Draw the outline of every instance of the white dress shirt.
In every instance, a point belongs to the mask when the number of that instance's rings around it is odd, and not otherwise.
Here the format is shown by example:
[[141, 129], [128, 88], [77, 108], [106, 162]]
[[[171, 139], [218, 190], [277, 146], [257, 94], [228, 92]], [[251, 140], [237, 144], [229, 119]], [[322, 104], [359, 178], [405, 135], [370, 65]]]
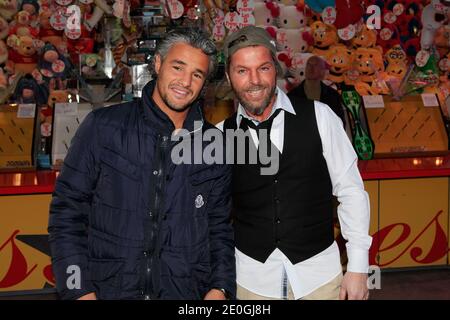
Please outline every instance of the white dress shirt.
[[[337, 197], [340, 204], [337, 209], [342, 235], [346, 242], [348, 260], [347, 271], [363, 273], [368, 273], [368, 253], [372, 239], [368, 234], [370, 219], [370, 210], [368, 194], [364, 190], [364, 185], [357, 166], [357, 156], [343, 128], [341, 119], [325, 104], [315, 101], [314, 105], [318, 129], [322, 144], [323, 154], [331, 179], [333, 195]], [[281, 299], [285, 297], [286, 288], [285, 281], [286, 276], [295, 298], [299, 299], [307, 295], [333, 279], [342, 272], [339, 249], [335, 241], [331, 246], [311, 258], [293, 265], [282, 251], [277, 247], [263, 264], [236, 249], [237, 284], [259, 295]], [[277, 87], [277, 96], [272, 113], [277, 109], [283, 109], [274, 119], [270, 133], [270, 140], [282, 154], [284, 142], [284, 123], [285, 111], [295, 115], [295, 111], [287, 95]], [[236, 120], [238, 128], [242, 117], [250, 119], [256, 123], [259, 123], [248, 115], [239, 103]], [[256, 146], [258, 145], [258, 138], [255, 130], [250, 128], [251, 135]], [[223, 121], [216, 126], [223, 131]]]

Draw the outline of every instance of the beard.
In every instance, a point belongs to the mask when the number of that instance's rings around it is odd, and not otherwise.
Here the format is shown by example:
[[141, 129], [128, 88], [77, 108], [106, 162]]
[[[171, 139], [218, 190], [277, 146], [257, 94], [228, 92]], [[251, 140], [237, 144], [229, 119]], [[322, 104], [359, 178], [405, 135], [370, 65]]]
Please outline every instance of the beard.
[[237, 97], [239, 102], [244, 108], [248, 112], [259, 117], [270, 104], [275, 94], [276, 90], [276, 85], [273, 85], [270, 90], [263, 98], [261, 102], [252, 101], [246, 98], [244, 93], [248, 91], [259, 90], [263, 90], [269, 88], [267, 85], [260, 85], [252, 86], [245, 88], [239, 90], [232, 85], [231, 85]]

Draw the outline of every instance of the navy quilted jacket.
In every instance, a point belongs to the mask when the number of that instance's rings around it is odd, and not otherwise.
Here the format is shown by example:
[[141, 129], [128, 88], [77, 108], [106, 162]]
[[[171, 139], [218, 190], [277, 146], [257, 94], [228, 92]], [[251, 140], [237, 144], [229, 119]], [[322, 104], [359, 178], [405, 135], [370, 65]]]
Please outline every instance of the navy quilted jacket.
[[[58, 291], [63, 299], [75, 299], [89, 292], [95, 292], [99, 299], [202, 299], [211, 288], [224, 288], [233, 296], [235, 292], [235, 267], [233, 235], [230, 220], [230, 169], [228, 165], [184, 164], [174, 165], [169, 154], [176, 143], [171, 141], [170, 136], [174, 128], [172, 122], [153, 102], [151, 98], [154, 82], [150, 82], [143, 90], [143, 99], [93, 111], [82, 123], [73, 140], [60, 175], [57, 179], [50, 208], [49, 227], [53, 269]], [[218, 130], [206, 122], [194, 130], [194, 122], [203, 120], [198, 102], [191, 107], [184, 125], [191, 137], [207, 129]], [[203, 141], [203, 149], [208, 144]]]

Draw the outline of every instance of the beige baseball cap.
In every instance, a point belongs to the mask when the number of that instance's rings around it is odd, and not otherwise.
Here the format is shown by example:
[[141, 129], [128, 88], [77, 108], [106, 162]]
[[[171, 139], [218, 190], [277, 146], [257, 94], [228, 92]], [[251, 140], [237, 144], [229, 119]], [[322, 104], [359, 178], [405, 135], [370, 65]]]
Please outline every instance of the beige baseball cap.
[[237, 31], [232, 33], [225, 39], [223, 49], [226, 63], [228, 63], [230, 57], [238, 50], [246, 47], [253, 46], [263, 46], [269, 49], [275, 59], [276, 66], [278, 75], [282, 75], [282, 70], [276, 57], [277, 52], [276, 47], [276, 42], [269, 34], [265, 29], [259, 27], [251, 26], [247, 26], [242, 28]]

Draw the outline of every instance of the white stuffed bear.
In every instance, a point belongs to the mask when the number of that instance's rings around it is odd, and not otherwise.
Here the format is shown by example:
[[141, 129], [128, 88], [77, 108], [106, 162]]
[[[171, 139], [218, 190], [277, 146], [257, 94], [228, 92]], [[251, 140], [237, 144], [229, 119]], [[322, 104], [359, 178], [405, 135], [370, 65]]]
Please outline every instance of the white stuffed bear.
[[423, 26], [421, 36], [421, 49], [425, 50], [429, 50], [433, 44], [435, 35], [437, 30], [443, 25], [448, 23], [448, 19], [447, 16], [449, 11], [449, 7], [442, 6], [440, 12], [435, 5], [434, 1], [423, 8], [421, 19]]

